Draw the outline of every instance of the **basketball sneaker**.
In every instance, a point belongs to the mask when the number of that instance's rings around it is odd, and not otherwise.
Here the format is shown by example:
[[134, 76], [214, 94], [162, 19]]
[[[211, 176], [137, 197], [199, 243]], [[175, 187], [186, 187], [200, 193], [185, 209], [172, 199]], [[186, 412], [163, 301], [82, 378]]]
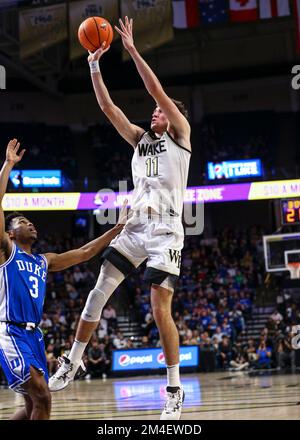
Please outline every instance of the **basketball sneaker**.
[[68, 386], [69, 382], [80, 377], [84, 375], [86, 371], [86, 368], [83, 362], [77, 363], [72, 363], [68, 357], [63, 356], [58, 359], [60, 365], [58, 369], [54, 375], [49, 379], [49, 390], [53, 392], [62, 390]]
[[167, 397], [163, 411], [161, 415], [160, 420], [179, 420], [181, 415], [182, 406], [184, 401], [185, 395], [183, 388], [179, 387], [173, 387], [167, 386], [166, 390], [167, 392]]

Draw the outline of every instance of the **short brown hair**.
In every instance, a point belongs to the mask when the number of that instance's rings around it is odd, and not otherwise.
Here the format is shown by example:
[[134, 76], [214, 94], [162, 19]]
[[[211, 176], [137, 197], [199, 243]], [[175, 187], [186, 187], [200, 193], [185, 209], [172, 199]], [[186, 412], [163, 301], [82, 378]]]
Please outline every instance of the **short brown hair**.
[[171, 99], [172, 101], [183, 115], [188, 119], [188, 112], [183, 102], [176, 100], [172, 98]]

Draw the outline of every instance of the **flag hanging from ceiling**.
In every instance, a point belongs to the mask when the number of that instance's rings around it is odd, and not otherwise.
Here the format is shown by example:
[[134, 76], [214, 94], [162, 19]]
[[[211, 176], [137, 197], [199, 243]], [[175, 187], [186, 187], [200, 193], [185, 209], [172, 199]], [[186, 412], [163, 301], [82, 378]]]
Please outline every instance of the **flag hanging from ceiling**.
[[173, 14], [173, 27], [180, 29], [189, 28], [193, 28], [199, 26], [200, 22], [199, 7], [199, 0], [172, 0]]
[[281, 17], [288, 16], [290, 15], [290, 11], [289, 0], [260, 0], [259, 3], [259, 15], [261, 19], [267, 19], [277, 17]]
[[254, 21], [258, 19], [258, 9], [257, 0], [230, 0], [230, 20], [234, 22], [245, 22]]
[[199, 0], [200, 16], [200, 23], [205, 25], [226, 23], [228, 20], [227, 4], [227, 0]]

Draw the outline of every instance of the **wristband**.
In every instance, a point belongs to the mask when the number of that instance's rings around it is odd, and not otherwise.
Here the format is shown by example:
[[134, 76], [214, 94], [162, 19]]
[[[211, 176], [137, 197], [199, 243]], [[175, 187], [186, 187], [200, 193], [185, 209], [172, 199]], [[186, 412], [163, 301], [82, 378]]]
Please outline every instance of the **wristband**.
[[91, 61], [90, 63], [89, 61], [90, 71], [92, 73], [100, 72], [99, 62], [97, 61]]

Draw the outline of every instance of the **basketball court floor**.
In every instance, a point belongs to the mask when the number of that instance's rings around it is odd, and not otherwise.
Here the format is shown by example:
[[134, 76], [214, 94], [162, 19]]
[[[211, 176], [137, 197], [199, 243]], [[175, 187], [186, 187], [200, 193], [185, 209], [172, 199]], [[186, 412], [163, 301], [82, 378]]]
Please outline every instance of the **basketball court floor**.
[[[182, 420], [237, 420], [241, 419], [254, 420], [300, 420], [300, 372], [298, 368], [297, 374], [263, 373], [232, 372], [196, 374], [182, 374], [182, 382], [185, 390], [186, 398], [182, 416]], [[113, 378], [102, 380], [81, 380], [73, 382], [66, 390], [53, 394], [53, 406], [51, 419], [106, 420], [159, 420], [160, 412], [163, 405], [165, 392], [165, 378], [161, 376], [145, 376], [130, 378]], [[0, 391], [0, 420], [8, 419], [18, 407], [22, 406], [22, 396], [2, 387]]]

